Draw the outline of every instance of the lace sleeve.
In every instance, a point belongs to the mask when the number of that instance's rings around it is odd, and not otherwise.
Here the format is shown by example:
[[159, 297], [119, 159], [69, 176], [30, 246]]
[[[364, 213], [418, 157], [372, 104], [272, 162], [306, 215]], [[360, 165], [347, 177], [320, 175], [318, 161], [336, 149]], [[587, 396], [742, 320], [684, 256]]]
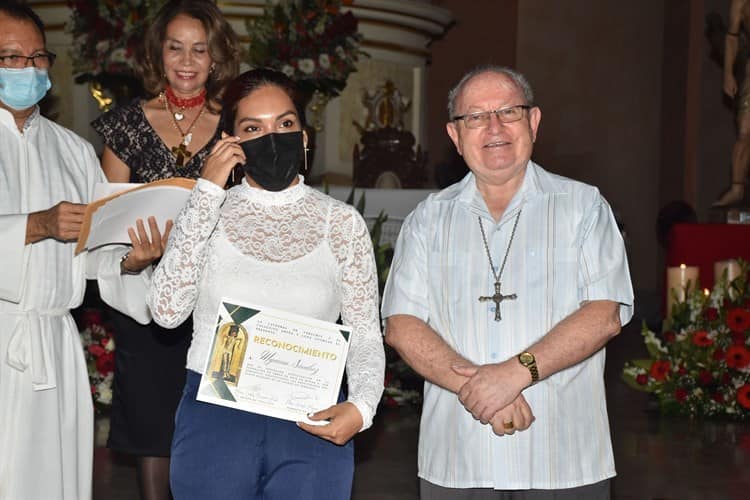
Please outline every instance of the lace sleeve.
[[205, 264], [209, 239], [215, 228], [219, 219], [221, 206], [227, 193], [220, 187], [203, 179], [199, 179], [195, 186], [187, 203], [178, 216], [173, 227], [165, 253], [154, 273], [148, 299], [148, 303], [156, 323], [166, 328], [173, 328], [184, 322], [193, 310], [198, 294], [198, 287]]
[[384, 388], [384, 380], [385, 358], [380, 327], [378, 304], [379, 300], [376, 268], [370, 235], [363, 219], [354, 209], [348, 210], [339, 217], [334, 217], [332, 221], [332, 241], [334, 251], [342, 266], [342, 319], [344, 324], [352, 327], [352, 335], [346, 368], [349, 391], [348, 401], [357, 407], [363, 418], [362, 431], [371, 425]]

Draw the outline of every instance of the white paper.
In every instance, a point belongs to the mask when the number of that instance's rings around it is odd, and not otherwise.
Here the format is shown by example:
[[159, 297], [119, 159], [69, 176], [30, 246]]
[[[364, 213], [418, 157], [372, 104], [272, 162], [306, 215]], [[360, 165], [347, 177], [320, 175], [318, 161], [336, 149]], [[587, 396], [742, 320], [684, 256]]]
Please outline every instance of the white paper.
[[[148, 220], [151, 216], [155, 217], [159, 230], [163, 232], [167, 220], [174, 220], [186, 203], [190, 195], [190, 190], [177, 186], [162, 185], [151, 188], [135, 190], [125, 193], [110, 200], [93, 212], [85, 247], [90, 250], [106, 244], [130, 244], [131, 240], [128, 234], [128, 228], [136, 228], [136, 219], [142, 219], [146, 230], [150, 234]], [[95, 188], [96, 199], [100, 199], [125, 190], [140, 186], [139, 184], [112, 184], [100, 183]]]
[[131, 189], [142, 186], [142, 183], [96, 183], [94, 187], [94, 192], [93, 199], [94, 201]]
[[222, 298], [211, 348], [200, 384], [197, 399], [203, 401], [292, 421], [312, 422], [306, 416], [336, 404], [345, 366], [351, 332], [350, 327], [242, 302], [231, 298]]

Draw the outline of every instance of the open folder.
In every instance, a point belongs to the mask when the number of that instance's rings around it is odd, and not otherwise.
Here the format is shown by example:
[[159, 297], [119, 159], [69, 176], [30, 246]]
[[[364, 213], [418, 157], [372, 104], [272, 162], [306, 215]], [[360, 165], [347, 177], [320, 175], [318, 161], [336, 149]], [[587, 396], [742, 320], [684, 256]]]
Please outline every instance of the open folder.
[[131, 227], [135, 228], [137, 219], [142, 219], [148, 231], [148, 217], [155, 216], [160, 231], [164, 228], [166, 221], [170, 219], [174, 220], [187, 201], [196, 180], [183, 178], [171, 178], [144, 184], [100, 184], [96, 186], [95, 193], [96, 201], [89, 203], [86, 208], [84, 220], [77, 244], [75, 254], [109, 244], [131, 244], [127, 230]]

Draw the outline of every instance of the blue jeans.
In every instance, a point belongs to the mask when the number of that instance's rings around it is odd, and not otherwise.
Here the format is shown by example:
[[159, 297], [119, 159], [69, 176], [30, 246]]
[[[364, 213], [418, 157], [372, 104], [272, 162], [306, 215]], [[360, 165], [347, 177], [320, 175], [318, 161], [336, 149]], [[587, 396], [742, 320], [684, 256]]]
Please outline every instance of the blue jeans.
[[270, 500], [346, 500], [350, 499], [354, 467], [353, 440], [341, 447], [309, 434], [297, 427], [295, 423], [195, 400], [201, 375], [188, 370], [184, 394], [177, 409], [170, 468], [170, 483], [175, 500], [247, 499]]

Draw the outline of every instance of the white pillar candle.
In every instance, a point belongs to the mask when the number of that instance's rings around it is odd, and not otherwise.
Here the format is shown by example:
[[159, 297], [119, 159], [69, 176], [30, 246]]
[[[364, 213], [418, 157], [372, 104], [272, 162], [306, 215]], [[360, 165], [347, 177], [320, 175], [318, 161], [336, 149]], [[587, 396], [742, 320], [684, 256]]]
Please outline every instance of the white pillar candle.
[[725, 271], [727, 272], [727, 282], [731, 284], [731, 281], [740, 276], [740, 267], [738, 261], [733, 259], [725, 260], [714, 262], [714, 282], [717, 283], [721, 280]]
[[666, 316], [670, 317], [673, 304], [676, 302], [684, 302], [690, 290], [695, 289], [700, 269], [696, 266], [689, 266], [682, 264], [678, 267], [668, 267], [667, 272], [667, 309]]

